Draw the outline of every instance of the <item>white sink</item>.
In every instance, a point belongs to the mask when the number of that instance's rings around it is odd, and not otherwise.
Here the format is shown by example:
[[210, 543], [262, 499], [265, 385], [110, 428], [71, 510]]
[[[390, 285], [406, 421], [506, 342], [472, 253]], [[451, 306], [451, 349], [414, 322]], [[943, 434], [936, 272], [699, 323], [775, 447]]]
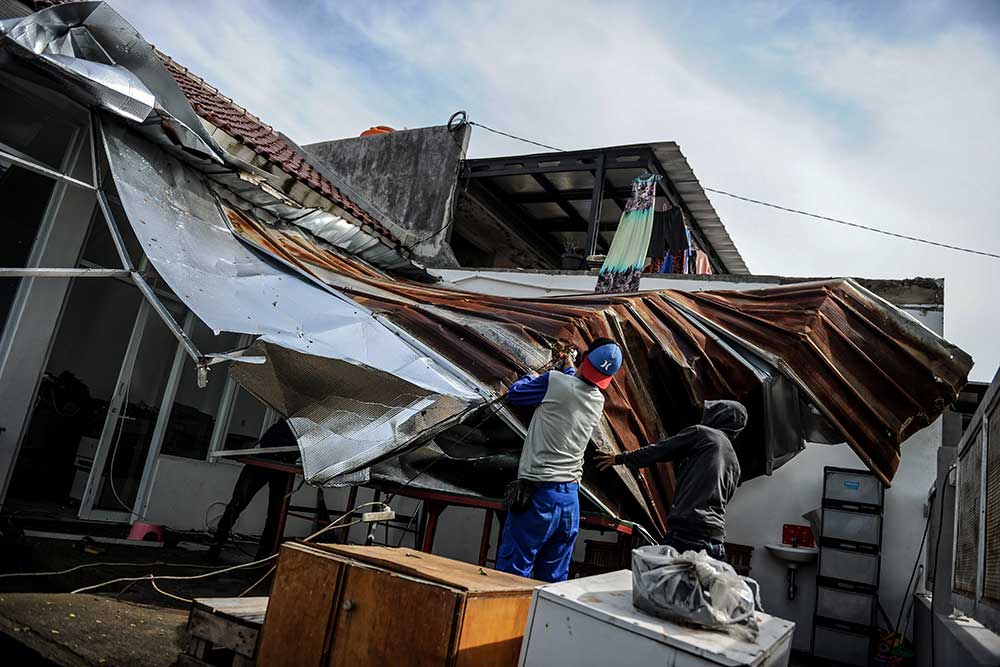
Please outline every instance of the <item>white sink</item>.
[[818, 553], [818, 549], [814, 547], [801, 547], [782, 544], [765, 544], [767, 549], [774, 557], [786, 561], [791, 566], [812, 562], [816, 557]]

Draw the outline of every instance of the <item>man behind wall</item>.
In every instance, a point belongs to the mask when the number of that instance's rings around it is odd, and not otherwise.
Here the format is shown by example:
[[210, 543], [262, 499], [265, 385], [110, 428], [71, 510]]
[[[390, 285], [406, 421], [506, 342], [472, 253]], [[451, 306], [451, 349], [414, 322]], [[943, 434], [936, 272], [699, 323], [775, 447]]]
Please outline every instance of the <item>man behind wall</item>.
[[562, 372], [547, 372], [539, 376], [532, 374], [521, 378], [510, 389], [507, 396], [510, 404], [520, 406], [537, 406], [530, 422], [520, 460], [517, 483], [521, 498], [511, 506], [503, 531], [497, 559], [497, 569], [522, 576], [553, 582], [567, 579], [573, 549], [579, 530], [579, 506], [578, 485], [582, 474], [584, 453], [603, 410], [605, 389], [622, 364], [622, 352], [617, 344], [605, 337], [591, 342], [578, 373], [568, 359]]

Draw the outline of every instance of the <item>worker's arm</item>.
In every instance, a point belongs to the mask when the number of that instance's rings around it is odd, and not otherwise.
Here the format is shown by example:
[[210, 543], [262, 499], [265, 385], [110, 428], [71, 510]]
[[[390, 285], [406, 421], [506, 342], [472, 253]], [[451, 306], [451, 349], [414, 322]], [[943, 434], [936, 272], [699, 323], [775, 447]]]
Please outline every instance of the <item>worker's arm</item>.
[[648, 445], [632, 452], [625, 452], [614, 455], [604, 452], [597, 452], [596, 461], [599, 469], [603, 470], [614, 465], [620, 465], [624, 464], [632, 468], [636, 468], [650, 466], [656, 463], [673, 461], [685, 457], [698, 440], [697, 427], [689, 427], [672, 436], [653, 444]]
[[[539, 405], [544, 398], [548, 388], [549, 376], [549, 371], [540, 375], [530, 374], [522, 377], [511, 386], [507, 394], [508, 402], [513, 405], [530, 407]], [[561, 371], [568, 375], [575, 375], [575, 368], [569, 366]]]

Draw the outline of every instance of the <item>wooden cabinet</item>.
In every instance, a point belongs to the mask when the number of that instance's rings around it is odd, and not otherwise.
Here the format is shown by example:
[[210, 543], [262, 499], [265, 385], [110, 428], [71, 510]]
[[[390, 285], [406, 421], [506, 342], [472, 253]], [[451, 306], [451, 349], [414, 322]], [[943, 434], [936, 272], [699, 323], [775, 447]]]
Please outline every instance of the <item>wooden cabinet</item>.
[[267, 667], [298, 666], [324, 667], [409, 666], [437, 665], [458, 667], [516, 665], [534, 588], [539, 582], [413, 550], [341, 545], [290, 543], [282, 546], [263, 631], [257, 664]]

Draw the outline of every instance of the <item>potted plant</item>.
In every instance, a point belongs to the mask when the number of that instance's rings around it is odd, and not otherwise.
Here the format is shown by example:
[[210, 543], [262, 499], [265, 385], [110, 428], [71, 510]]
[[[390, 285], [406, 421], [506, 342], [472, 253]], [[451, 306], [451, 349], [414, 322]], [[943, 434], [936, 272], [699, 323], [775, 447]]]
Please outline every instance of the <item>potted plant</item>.
[[582, 268], [584, 263], [585, 258], [580, 249], [573, 241], [563, 241], [564, 252], [561, 255], [561, 268], [564, 270], [578, 270]]

